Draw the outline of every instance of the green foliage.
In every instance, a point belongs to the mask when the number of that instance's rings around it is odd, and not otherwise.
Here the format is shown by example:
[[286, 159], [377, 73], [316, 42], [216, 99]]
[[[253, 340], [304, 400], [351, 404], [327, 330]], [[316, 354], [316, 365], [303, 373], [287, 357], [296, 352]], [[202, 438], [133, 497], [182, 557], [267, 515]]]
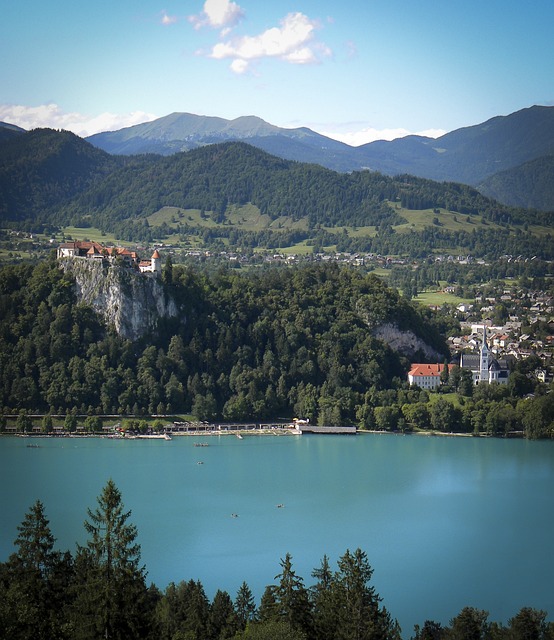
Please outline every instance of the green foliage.
[[0, 218], [20, 221], [41, 219], [45, 221], [53, 216], [46, 213], [100, 180], [122, 163], [121, 159], [114, 158], [87, 143], [68, 131], [56, 131], [48, 129], [37, 129], [14, 137], [0, 145]]
[[513, 168], [497, 173], [483, 181], [479, 186], [480, 191], [490, 197], [517, 207], [533, 208], [545, 211], [554, 211], [554, 188], [552, 182], [552, 176], [554, 172], [554, 156], [550, 155], [538, 158]]
[[136, 541], [137, 527], [128, 522], [130, 512], [124, 512], [121, 494], [113, 482], [109, 480], [98, 499], [98, 506], [95, 510], [87, 509], [88, 518], [83, 525], [90, 537], [86, 546], [78, 548], [75, 564], [76, 573], [74, 588], [75, 597], [72, 607], [73, 632], [75, 638], [90, 639], [101, 637], [123, 639], [143, 636], [150, 623], [146, 606], [147, 596], [145, 581], [145, 569], [140, 564], [140, 547]]
[[0, 564], [0, 637], [16, 640], [49, 640], [53, 638], [64, 638], [64, 609], [69, 586], [73, 578], [72, 559], [69, 553], [62, 553], [54, 549], [55, 540], [52, 534], [41, 502], [36, 500], [18, 528], [18, 535], [15, 541], [16, 551], [5, 564]]
[[[499, 435], [523, 429], [527, 438], [553, 437], [552, 396], [529, 376], [541, 362], [533, 357], [518, 363], [507, 385], [474, 385], [470, 371], [450, 366], [448, 386], [458, 394], [454, 403], [442, 393], [438, 403], [430, 403], [416, 390], [406, 391], [405, 375], [410, 363], [372, 336], [373, 329], [386, 322], [412, 331], [440, 352], [447, 353], [442, 334], [454, 330], [448, 317], [411, 304], [373, 275], [352, 268], [320, 264], [245, 273], [236, 270], [196, 271], [182, 265], [171, 266], [171, 283], [163, 286], [179, 305], [186, 322], [167, 322], [135, 345], [109, 331], [90, 308], [75, 302], [71, 280], [51, 261], [35, 265], [8, 266], [0, 269], [0, 401], [3, 414], [17, 413], [16, 427], [23, 433], [33, 429], [30, 413], [44, 413], [43, 432], [53, 429], [52, 414], [62, 414], [68, 432], [82, 426], [95, 432], [103, 427], [99, 414], [133, 414], [133, 428], [145, 431], [151, 426], [141, 418], [154, 414], [191, 413], [201, 420], [251, 421], [300, 416], [320, 425], [357, 424], [360, 428], [392, 431], [431, 427], [441, 431]], [[533, 392], [535, 397], [520, 400]]]

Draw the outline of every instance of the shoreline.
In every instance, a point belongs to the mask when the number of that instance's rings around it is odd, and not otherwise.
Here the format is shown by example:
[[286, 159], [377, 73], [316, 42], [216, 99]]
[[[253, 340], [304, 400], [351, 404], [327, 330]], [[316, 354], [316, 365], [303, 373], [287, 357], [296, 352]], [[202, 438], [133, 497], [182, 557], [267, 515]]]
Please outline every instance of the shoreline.
[[[197, 431], [174, 431], [168, 430], [161, 434], [121, 435], [114, 433], [70, 433], [66, 432], [50, 433], [22, 433], [6, 432], [0, 433], [0, 437], [12, 437], [41, 439], [48, 438], [104, 438], [118, 440], [167, 440], [176, 437], [205, 437], [234, 436], [240, 439], [243, 436], [273, 436], [326, 435], [338, 435], [331, 433], [309, 433], [303, 434], [302, 431], [285, 427], [281, 428], [229, 429], [217, 429]], [[378, 435], [432, 437], [454, 437], [486, 439], [490, 438], [509, 439], [521, 439], [525, 437], [523, 431], [513, 432], [506, 434], [471, 433], [457, 432], [443, 432], [435, 430], [420, 430], [408, 432], [356, 429], [355, 435]], [[167, 434], [168, 438], [163, 438]]]

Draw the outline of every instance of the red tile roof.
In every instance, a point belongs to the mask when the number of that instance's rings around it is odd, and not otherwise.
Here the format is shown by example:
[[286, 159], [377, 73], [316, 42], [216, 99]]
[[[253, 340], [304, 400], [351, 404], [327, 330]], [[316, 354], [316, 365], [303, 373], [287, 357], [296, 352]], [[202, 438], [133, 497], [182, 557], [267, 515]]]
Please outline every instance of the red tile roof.
[[444, 369], [445, 364], [414, 364], [413, 363], [408, 375], [415, 376], [440, 376], [440, 374]]

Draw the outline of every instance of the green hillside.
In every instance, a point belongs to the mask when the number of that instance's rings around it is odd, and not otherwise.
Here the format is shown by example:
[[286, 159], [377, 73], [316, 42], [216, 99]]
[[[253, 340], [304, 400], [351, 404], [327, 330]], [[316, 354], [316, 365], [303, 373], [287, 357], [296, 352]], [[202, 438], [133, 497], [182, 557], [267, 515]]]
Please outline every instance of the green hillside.
[[514, 168], [493, 175], [479, 185], [479, 190], [488, 196], [518, 207], [534, 208], [544, 211], [554, 211], [554, 154], [536, 159]]
[[45, 129], [37, 129], [23, 134], [12, 135], [0, 144], [0, 219], [21, 222], [36, 220], [50, 221], [50, 211], [68, 199], [82, 192], [117, 168], [121, 161], [94, 147], [70, 132]]

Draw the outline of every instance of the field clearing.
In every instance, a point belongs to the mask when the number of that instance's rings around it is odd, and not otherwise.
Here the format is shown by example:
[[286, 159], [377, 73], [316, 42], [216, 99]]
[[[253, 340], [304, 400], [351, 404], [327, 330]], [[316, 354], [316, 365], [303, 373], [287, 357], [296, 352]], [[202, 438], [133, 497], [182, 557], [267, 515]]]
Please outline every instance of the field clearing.
[[473, 302], [473, 299], [462, 298], [450, 293], [434, 289], [435, 290], [426, 291], [419, 293], [418, 296], [413, 298], [413, 300], [423, 305], [430, 306], [441, 306], [445, 304], [455, 305], [462, 304], [468, 304]]
[[[251, 204], [240, 206], [230, 206], [226, 212], [224, 225], [235, 227], [245, 231], [261, 231], [269, 229], [274, 231], [295, 229], [308, 230], [307, 217], [296, 221], [284, 216], [273, 219], [269, 216], [261, 213], [258, 207]], [[194, 227], [213, 229], [220, 226], [212, 217], [212, 212], [206, 210], [203, 216], [201, 210], [195, 209], [184, 209], [169, 206], [164, 207], [147, 218], [150, 227], [158, 227], [165, 224], [171, 228], [176, 228], [180, 225], [188, 225]]]
[[111, 234], [102, 232], [100, 229], [94, 227], [84, 228], [69, 226], [62, 228], [62, 232], [65, 237], [70, 237], [74, 240], [86, 240], [101, 244], [125, 246], [135, 246], [137, 243], [123, 242]]
[[158, 227], [165, 224], [171, 228], [187, 224], [194, 227], [214, 228], [219, 225], [210, 217], [209, 213], [205, 213], [205, 217], [201, 217], [201, 211], [197, 209], [193, 209], [187, 210], [176, 207], [164, 207], [151, 215], [147, 217], [148, 223], [151, 227]]
[[[440, 393], [442, 394], [434, 393], [429, 393], [429, 404], [434, 405], [441, 398], [449, 402], [454, 406], [458, 408], [462, 407], [459, 400], [459, 395], [453, 392], [451, 393]], [[448, 367], [451, 369], [451, 366]]]
[[552, 227], [541, 226], [537, 225], [529, 225], [529, 231], [534, 234], [540, 236], [552, 235], [553, 231]]
[[[463, 214], [448, 211], [444, 209], [431, 209], [415, 210], [400, 208], [394, 210], [401, 216], [408, 221], [403, 224], [393, 226], [394, 230], [400, 233], [405, 233], [411, 231], [421, 231], [426, 228], [435, 226], [450, 231], [463, 231], [468, 232], [485, 227], [493, 229], [500, 229], [500, 226], [491, 222], [485, 221], [479, 216], [467, 216]], [[432, 222], [436, 218], [440, 224], [437, 225]]]
[[331, 233], [341, 232], [343, 228], [347, 230], [348, 236], [352, 238], [371, 237], [375, 237], [377, 234], [377, 226], [369, 226], [351, 227], [325, 227], [325, 230]]
[[382, 278], [389, 278], [390, 276], [390, 271], [391, 270], [380, 267], [374, 268], [371, 272], [378, 276]]
[[313, 252], [313, 246], [309, 245], [304, 241], [288, 247], [278, 249], [278, 252], [287, 255], [311, 255]]

